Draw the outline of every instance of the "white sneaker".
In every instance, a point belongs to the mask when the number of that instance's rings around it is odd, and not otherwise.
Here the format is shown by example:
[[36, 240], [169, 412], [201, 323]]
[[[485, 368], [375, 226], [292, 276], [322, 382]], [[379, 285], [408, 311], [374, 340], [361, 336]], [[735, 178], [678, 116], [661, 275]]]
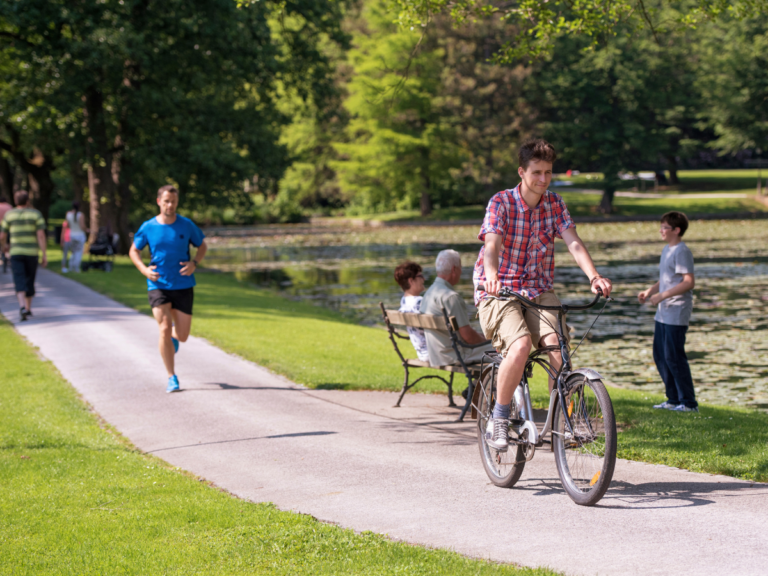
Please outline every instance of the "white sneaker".
[[508, 442], [509, 420], [505, 419], [495, 419], [491, 418], [488, 422], [485, 435], [485, 439], [488, 445], [492, 448], [499, 451], [505, 451], [508, 447]]
[[671, 410], [681, 412], [694, 412], [698, 413], [699, 412], [697, 407], [688, 407], [684, 404], [680, 404]]
[[669, 401], [665, 401], [660, 404], [654, 405], [653, 408], [656, 409], [661, 409], [672, 410], [676, 409], [678, 405], [670, 403]]

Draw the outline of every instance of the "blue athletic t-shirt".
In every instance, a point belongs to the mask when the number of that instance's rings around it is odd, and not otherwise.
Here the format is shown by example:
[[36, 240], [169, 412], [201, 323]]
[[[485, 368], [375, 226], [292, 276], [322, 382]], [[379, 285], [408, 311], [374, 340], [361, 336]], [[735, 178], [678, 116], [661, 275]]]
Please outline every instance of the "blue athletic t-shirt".
[[160, 224], [155, 217], [145, 222], [134, 235], [134, 244], [137, 249], [141, 250], [148, 245], [151, 253], [151, 265], [157, 265], [156, 271], [160, 274], [158, 280], [154, 281], [147, 279], [148, 290], [160, 289], [169, 290], [179, 290], [194, 287], [196, 283], [193, 275], [183, 277], [180, 272], [182, 267], [181, 262], [190, 261], [189, 244], [200, 247], [205, 237], [200, 228], [189, 219], [182, 216], [177, 215], [174, 224]]

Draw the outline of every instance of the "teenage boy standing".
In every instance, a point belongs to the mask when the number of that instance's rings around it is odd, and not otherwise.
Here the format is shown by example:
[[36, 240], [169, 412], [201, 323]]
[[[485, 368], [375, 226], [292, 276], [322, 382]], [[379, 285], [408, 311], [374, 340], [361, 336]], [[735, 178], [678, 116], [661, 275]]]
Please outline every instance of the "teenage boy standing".
[[[136, 234], [129, 253], [131, 260], [140, 272], [147, 277], [148, 295], [153, 314], [159, 325], [159, 350], [168, 374], [167, 393], [179, 391], [179, 382], [175, 372], [174, 354], [178, 351], [179, 343], [187, 341], [191, 328], [195, 280], [194, 273], [207, 250], [203, 232], [191, 220], [176, 213], [180, 194], [175, 187], [168, 185], [158, 189], [157, 202], [161, 213], [156, 217], [144, 222]], [[151, 256], [150, 266], [146, 266], [141, 259], [141, 250], [149, 245]], [[197, 247], [195, 260], [190, 258], [189, 244]]]
[[[556, 158], [554, 147], [544, 140], [531, 140], [522, 145], [518, 155], [521, 183], [513, 189], [503, 191], [491, 197], [478, 238], [484, 242], [474, 269], [475, 298], [483, 331], [504, 358], [498, 372], [498, 398], [488, 427], [491, 437], [487, 444], [497, 450], [507, 450], [511, 399], [521, 379], [532, 344], [538, 348], [559, 344], [554, 328], [558, 317], [550, 311], [524, 314], [519, 300], [501, 301], [493, 298], [503, 286], [520, 293], [525, 292], [528, 298], [541, 305], [560, 305], [553, 291], [555, 237], [562, 238], [577, 264], [587, 274], [593, 294], [600, 290], [606, 298], [612, 291], [611, 281], [599, 275], [587, 250], [576, 231], [574, 223], [561, 197], [548, 190], [552, 175], [552, 165]], [[563, 364], [559, 352], [549, 352], [549, 360], [556, 370]], [[476, 289], [483, 283], [485, 291]]]
[[685, 341], [693, 305], [693, 289], [695, 284], [693, 255], [682, 239], [689, 224], [686, 216], [682, 212], [672, 211], [662, 216], [660, 230], [661, 238], [668, 243], [663, 249], [659, 265], [660, 280], [651, 287], [637, 294], [641, 305], [647, 301], [657, 306], [653, 347], [653, 357], [666, 389], [667, 400], [653, 408], [687, 412], [698, 412], [697, 403], [689, 365], [685, 351]]

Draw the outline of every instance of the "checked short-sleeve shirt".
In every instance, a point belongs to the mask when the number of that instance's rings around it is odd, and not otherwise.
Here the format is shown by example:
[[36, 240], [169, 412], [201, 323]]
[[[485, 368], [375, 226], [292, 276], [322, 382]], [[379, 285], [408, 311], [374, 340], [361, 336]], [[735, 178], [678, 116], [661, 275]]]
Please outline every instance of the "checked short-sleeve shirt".
[[[498, 278], [501, 284], [517, 292], [525, 290], [531, 299], [552, 289], [554, 277], [554, 239], [575, 225], [562, 198], [554, 192], [547, 191], [533, 210], [521, 197], [519, 185], [513, 189], [500, 192], [494, 195], [489, 202], [478, 239], [485, 242], [485, 235], [490, 233], [502, 236], [502, 245], [499, 256]], [[475, 288], [486, 281], [484, 266], [484, 245], [475, 264], [473, 279]], [[486, 292], [475, 290], [475, 304], [487, 297]]]

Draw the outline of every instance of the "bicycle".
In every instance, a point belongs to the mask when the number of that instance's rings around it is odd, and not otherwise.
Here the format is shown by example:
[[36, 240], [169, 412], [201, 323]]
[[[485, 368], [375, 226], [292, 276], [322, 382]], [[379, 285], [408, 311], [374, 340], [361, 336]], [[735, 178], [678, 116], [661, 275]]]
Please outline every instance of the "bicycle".
[[[614, 412], [610, 398], [599, 373], [591, 368], [572, 369], [572, 356], [563, 332], [564, 316], [568, 311], [589, 309], [595, 306], [602, 295], [600, 289], [592, 302], [585, 305], [541, 306], [503, 287], [499, 294], [501, 300], [518, 299], [527, 311], [554, 310], [558, 312], [557, 326], [552, 326], [558, 337], [558, 345], [542, 347], [529, 355], [521, 381], [515, 392], [511, 406], [508, 450], [499, 451], [489, 446], [486, 439], [488, 421], [492, 414], [496, 396], [496, 373], [503, 357], [498, 353], [485, 356], [489, 365], [481, 369], [481, 380], [478, 393], [473, 396], [473, 406], [477, 414], [479, 447], [484, 467], [492, 483], [499, 487], [512, 488], [521, 477], [525, 464], [533, 458], [537, 447], [549, 442], [554, 452], [557, 470], [565, 491], [576, 504], [588, 506], [594, 505], [603, 497], [611, 482], [616, 462], [617, 434]], [[551, 392], [545, 424], [540, 431], [534, 421], [528, 382], [535, 364], [540, 365], [555, 383]], [[562, 367], [557, 371], [543, 355], [558, 349], [562, 357]], [[607, 298], [605, 304], [575, 349], [575, 353], [611, 299]], [[550, 440], [543, 438], [551, 431]]]

